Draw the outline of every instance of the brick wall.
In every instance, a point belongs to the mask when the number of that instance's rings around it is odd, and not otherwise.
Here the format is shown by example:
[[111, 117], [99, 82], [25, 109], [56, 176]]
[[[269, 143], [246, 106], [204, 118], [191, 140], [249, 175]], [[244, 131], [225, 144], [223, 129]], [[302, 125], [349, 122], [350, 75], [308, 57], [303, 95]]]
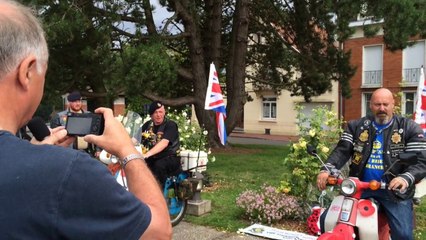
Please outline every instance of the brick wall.
[[[376, 88], [361, 88], [363, 71], [362, 67], [363, 53], [363, 47], [370, 45], [383, 45], [383, 68], [382, 87], [388, 88], [395, 94], [401, 91], [401, 87], [400, 85], [402, 77], [402, 51], [398, 51], [392, 52], [386, 49], [383, 43], [383, 37], [381, 36], [371, 38], [356, 38], [347, 40], [344, 45], [344, 51], [351, 51], [351, 59], [350, 59], [352, 66], [357, 67], [356, 72], [352, 79], [350, 80], [350, 84], [352, 97], [348, 99], [343, 99], [343, 112], [342, 114], [345, 120], [350, 120], [362, 117], [362, 94], [365, 92], [373, 92]], [[408, 87], [404, 89], [415, 89], [414, 87]]]

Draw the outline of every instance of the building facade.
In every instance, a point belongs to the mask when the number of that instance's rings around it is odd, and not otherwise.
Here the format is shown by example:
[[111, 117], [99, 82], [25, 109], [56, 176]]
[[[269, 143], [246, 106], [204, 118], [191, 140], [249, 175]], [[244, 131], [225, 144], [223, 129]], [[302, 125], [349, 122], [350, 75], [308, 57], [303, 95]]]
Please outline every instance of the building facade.
[[246, 86], [246, 90], [253, 101], [247, 102], [244, 106], [244, 132], [246, 133], [261, 134], [281, 135], [298, 136], [297, 120], [297, 112], [295, 109], [297, 103], [304, 107], [303, 112], [306, 116], [310, 116], [313, 109], [320, 106], [325, 106], [329, 109], [337, 113], [339, 112], [338, 95], [338, 84], [334, 82], [332, 91], [317, 97], [312, 98], [312, 102], [308, 103], [305, 102], [303, 97], [292, 97], [288, 91], [282, 91], [280, 95], [276, 94], [272, 91], [254, 91], [251, 85]]
[[372, 92], [378, 88], [383, 87], [390, 89], [395, 94], [401, 114], [412, 115], [415, 109], [415, 105], [417, 98], [417, 88], [420, 77], [420, 68], [425, 65], [426, 54], [425, 49], [425, 39], [411, 39], [412, 45], [402, 50], [392, 52], [386, 49], [383, 39], [383, 32], [379, 32], [375, 37], [369, 38], [365, 37], [361, 26], [367, 22], [363, 21], [350, 23], [355, 31], [351, 38], [344, 43], [343, 47], [345, 51], [351, 51], [351, 64], [357, 67], [356, 72], [350, 82], [352, 97], [348, 99], [343, 99], [342, 104], [342, 114], [345, 120], [355, 119], [364, 116], [370, 112], [369, 108], [369, 104]]

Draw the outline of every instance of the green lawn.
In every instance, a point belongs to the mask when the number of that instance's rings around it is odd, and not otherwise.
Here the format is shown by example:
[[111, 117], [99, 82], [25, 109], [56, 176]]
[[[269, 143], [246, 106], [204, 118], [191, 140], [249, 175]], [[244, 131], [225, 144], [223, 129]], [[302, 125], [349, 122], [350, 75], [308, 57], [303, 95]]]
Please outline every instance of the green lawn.
[[[207, 170], [207, 178], [212, 186], [202, 193], [202, 199], [208, 199], [212, 201], [212, 211], [208, 214], [198, 217], [186, 215], [185, 220], [196, 224], [214, 227], [214, 228], [227, 231], [234, 232], [241, 228], [248, 227], [251, 223], [244, 219], [243, 211], [236, 206], [235, 201], [238, 195], [245, 190], [250, 189], [259, 189], [262, 184], [269, 184], [274, 186], [278, 186], [284, 172], [288, 171], [285, 167], [283, 163], [284, 158], [289, 150], [288, 146], [252, 145], [233, 145], [232, 149], [212, 153], [216, 158], [216, 162], [209, 162]], [[416, 239], [426, 239], [426, 199], [418, 206], [416, 206]]]

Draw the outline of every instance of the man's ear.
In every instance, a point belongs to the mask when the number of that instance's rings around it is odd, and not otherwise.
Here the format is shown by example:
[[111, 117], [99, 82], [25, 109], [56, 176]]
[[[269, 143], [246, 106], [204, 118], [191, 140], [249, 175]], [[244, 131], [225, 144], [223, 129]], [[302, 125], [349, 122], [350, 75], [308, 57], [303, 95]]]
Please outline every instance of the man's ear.
[[28, 90], [30, 84], [33, 77], [37, 70], [37, 60], [35, 56], [34, 55], [30, 55], [24, 59], [19, 66], [18, 71], [18, 80], [21, 86], [22, 87], [26, 90]]

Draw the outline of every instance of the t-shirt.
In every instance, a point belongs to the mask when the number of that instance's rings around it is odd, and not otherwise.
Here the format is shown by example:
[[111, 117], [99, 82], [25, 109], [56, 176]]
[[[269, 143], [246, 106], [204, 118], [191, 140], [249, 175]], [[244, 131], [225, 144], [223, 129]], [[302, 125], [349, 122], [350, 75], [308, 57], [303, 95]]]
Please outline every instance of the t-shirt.
[[139, 132], [143, 133], [141, 132], [149, 131], [152, 126], [152, 132], [156, 135], [154, 141], [156, 143], [157, 143], [162, 139], [167, 139], [169, 142], [168, 147], [161, 152], [151, 157], [152, 158], [163, 158], [163, 157], [171, 155], [176, 154], [176, 152], [179, 147], [179, 136], [178, 127], [176, 123], [174, 121], [166, 119], [163, 123], [159, 125], [155, 125], [150, 121], [146, 122], [142, 127]]
[[147, 228], [151, 220], [151, 213], [149, 208], [132, 194], [119, 185], [105, 166], [85, 153], [68, 148], [49, 145], [34, 145], [5, 131], [0, 131], [0, 239], [138, 239]]
[[376, 129], [376, 134], [373, 142], [373, 146], [372, 151], [364, 169], [363, 179], [361, 180], [368, 182], [374, 180], [380, 181], [384, 173], [383, 156], [383, 150], [384, 152], [383, 145], [384, 147], [383, 131], [391, 125], [393, 121], [391, 121], [387, 124], [381, 125], [376, 123], [372, 123]]

